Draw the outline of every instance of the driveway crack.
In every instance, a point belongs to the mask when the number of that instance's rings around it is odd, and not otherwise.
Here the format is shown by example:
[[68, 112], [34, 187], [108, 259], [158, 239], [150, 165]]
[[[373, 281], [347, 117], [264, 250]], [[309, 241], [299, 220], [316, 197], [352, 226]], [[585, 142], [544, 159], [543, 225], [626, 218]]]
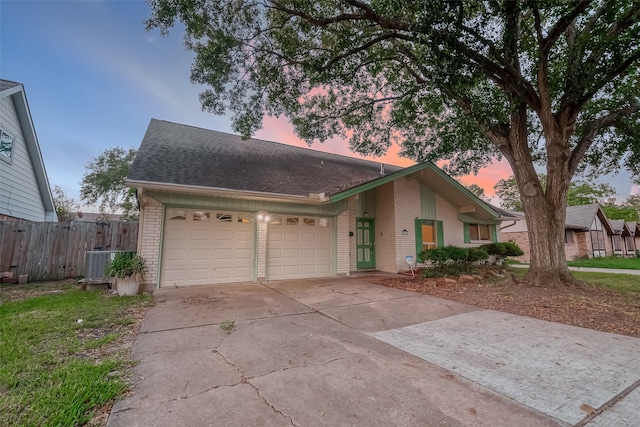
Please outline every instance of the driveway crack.
[[624, 398], [640, 386], [640, 380], [637, 380], [632, 384], [616, 395], [597, 409], [592, 413], [574, 426], [577, 427], [581, 427], [585, 426], [589, 423], [594, 419], [607, 410], [613, 407], [616, 403]]
[[275, 412], [288, 420], [291, 425], [295, 427], [299, 427], [299, 425], [294, 422], [291, 416], [286, 414], [277, 408], [266, 399], [260, 392], [257, 386], [250, 382], [250, 378], [246, 374], [239, 366], [232, 362], [223, 354], [217, 350], [213, 350], [213, 352], [221, 356], [225, 362], [236, 369], [241, 376], [241, 380], [240, 383], [246, 384], [250, 386], [254, 389], [256, 393], [265, 403], [268, 406]]

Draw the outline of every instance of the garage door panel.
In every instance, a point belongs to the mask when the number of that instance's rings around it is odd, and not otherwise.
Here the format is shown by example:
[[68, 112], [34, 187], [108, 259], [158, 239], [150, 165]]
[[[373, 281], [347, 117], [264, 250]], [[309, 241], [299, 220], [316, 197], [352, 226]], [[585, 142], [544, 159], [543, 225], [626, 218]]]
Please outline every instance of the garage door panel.
[[286, 220], [281, 224], [269, 226], [267, 249], [267, 279], [283, 279], [328, 276], [332, 274], [333, 267], [332, 250], [332, 231], [330, 219], [290, 215], [286, 215]]
[[331, 250], [326, 248], [318, 248], [317, 252], [317, 256], [321, 258], [328, 259], [331, 257]]
[[283, 258], [282, 257], [283, 250], [279, 248], [269, 248], [267, 251], [267, 259]]
[[174, 261], [182, 261], [186, 259], [186, 250], [184, 249], [177, 249], [173, 250], [166, 250], [165, 253], [164, 258], [165, 260]]
[[304, 242], [312, 242], [314, 243], [318, 241], [318, 236], [316, 233], [308, 232], [303, 232], [302, 235], [302, 239], [300, 239]]
[[234, 235], [233, 230], [216, 230], [214, 235], [214, 239], [216, 242], [219, 241], [229, 241], [234, 239]]
[[[161, 286], [209, 284], [213, 283], [249, 281], [253, 279], [254, 251], [254, 223], [237, 221], [251, 221], [254, 215], [228, 212], [181, 210], [186, 213], [186, 219], [172, 221], [169, 208], [163, 234], [163, 251], [161, 271]], [[210, 218], [211, 220], [194, 220], [194, 218]]]
[[286, 248], [284, 251], [284, 258], [287, 259], [298, 259], [300, 256], [300, 250], [296, 248]]
[[238, 260], [252, 260], [253, 258], [253, 254], [254, 252], [252, 248], [250, 249], [237, 249], [235, 252], [235, 258]]
[[250, 230], [242, 230], [236, 232], [236, 239], [242, 241], [248, 241], [253, 242], [253, 232]]
[[207, 279], [209, 275], [209, 268], [196, 268], [190, 267], [188, 270], [188, 276], [190, 280], [192, 280], [203, 281]]
[[190, 250], [189, 251], [189, 257], [190, 261], [196, 262], [201, 261], [205, 262], [209, 260], [210, 258], [209, 250], [207, 249], [192, 249]]
[[303, 259], [306, 258], [317, 259], [319, 250], [310, 248], [303, 248], [301, 252], [302, 252], [301, 256]]

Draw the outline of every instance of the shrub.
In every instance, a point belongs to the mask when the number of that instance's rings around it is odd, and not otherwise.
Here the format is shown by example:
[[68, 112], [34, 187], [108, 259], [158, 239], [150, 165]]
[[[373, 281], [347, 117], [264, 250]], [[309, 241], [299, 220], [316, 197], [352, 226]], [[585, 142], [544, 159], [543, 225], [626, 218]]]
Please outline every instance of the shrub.
[[424, 277], [441, 277], [447, 275], [458, 275], [462, 273], [471, 273], [473, 269], [473, 264], [488, 258], [488, 254], [486, 250], [482, 248], [465, 248], [453, 246], [446, 246], [425, 250], [420, 252], [417, 257], [419, 262], [424, 262], [429, 261], [431, 265], [423, 270]]
[[485, 249], [488, 254], [495, 256], [495, 263], [503, 264], [505, 257], [521, 256], [525, 253], [522, 250], [516, 243], [512, 241], [506, 242], [496, 242], [488, 244], [481, 246], [481, 248]]

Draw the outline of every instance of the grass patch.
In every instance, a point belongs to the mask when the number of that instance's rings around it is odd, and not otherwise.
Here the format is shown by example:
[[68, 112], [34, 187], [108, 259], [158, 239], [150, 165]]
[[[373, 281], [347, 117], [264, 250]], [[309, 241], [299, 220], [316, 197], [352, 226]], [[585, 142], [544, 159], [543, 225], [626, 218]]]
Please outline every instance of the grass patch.
[[599, 258], [581, 259], [567, 262], [567, 265], [575, 267], [609, 268], [612, 269], [627, 269], [640, 270], [640, 258], [605, 257], [601, 257]]
[[[600, 272], [594, 272], [572, 271], [571, 273], [576, 279], [584, 281], [606, 289], [615, 290], [621, 292], [640, 293], [640, 277], [636, 275], [619, 274]], [[513, 268], [509, 270], [517, 277], [522, 277], [527, 273], [528, 269], [522, 268]]]
[[58, 293], [0, 304], [0, 404], [0, 425], [43, 426], [82, 425], [91, 420], [95, 410], [112, 401], [128, 388], [124, 376], [131, 363], [126, 355], [106, 352], [102, 357], [87, 357], [87, 351], [94, 351], [117, 341], [125, 332], [126, 325], [133, 321], [126, 316], [127, 309], [136, 304], [149, 304], [149, 296], [123, 297], [104, 296], [98, 291], [92, 292], [66, 289]]
[[227, 335], [231, 334], [235, 329], [235, 321], [225, 321], [220, 324], [220, 327], [224, 330]]

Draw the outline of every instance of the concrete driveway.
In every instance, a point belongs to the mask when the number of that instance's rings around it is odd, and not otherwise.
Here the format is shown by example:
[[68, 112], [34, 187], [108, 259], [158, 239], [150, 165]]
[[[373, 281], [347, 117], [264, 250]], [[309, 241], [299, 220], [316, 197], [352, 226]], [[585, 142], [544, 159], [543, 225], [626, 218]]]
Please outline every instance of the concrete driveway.
[[[638, 425], [640, 418], [640, 340], [501, 313], [373, 284], [373, 277], [353, 277], [156, 290], [156, 305], [149, 310], [132, 356], [141, 361], [133, 370], [134, 392], [114, 406], [107, 426], [540, 426], [563, 425], [613, 426]], [[225, 321], [235, 321], [235, 329], [228, 334], [220, 326]]]

